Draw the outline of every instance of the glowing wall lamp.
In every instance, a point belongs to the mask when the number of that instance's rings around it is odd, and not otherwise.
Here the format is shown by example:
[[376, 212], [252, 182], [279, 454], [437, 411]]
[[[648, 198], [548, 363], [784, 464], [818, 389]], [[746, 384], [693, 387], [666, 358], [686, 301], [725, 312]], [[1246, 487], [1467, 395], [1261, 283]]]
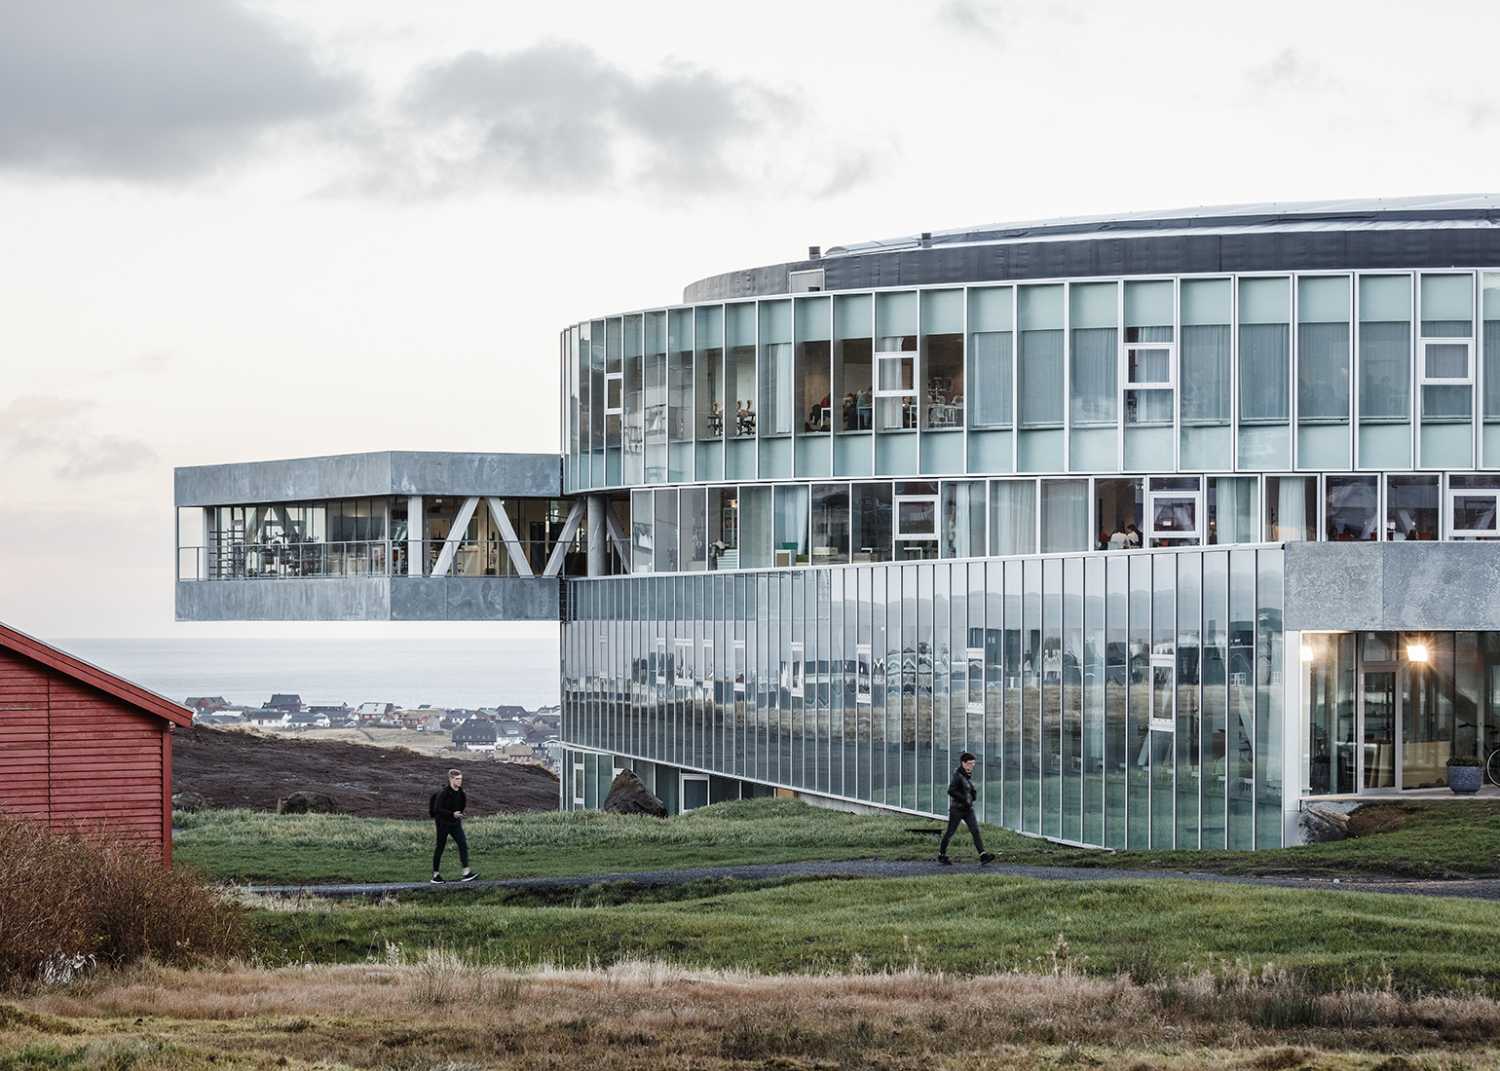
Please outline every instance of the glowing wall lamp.
[[1429, 649], [1427, 644], [1422, 642], [1409, 642], [1406, 648], [1408, 662], [1419, 664], [1426, 664], [1429, 660]]

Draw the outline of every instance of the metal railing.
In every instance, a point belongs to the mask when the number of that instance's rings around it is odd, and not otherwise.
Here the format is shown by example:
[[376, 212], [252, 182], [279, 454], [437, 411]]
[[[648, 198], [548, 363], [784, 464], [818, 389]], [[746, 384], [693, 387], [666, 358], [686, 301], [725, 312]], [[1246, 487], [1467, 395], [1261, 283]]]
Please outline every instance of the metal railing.
[[[515, 577], [524, 575], [513, 562], [509, 546], [498, 540], [361, 541], [317, 543], [227, 543], [219, 545], [178, 547], [177, 554], [177, 579], [181, 581], [413, 575], [409, 567], [412, 548], [420, 547], [420, 576], [446, 575], [460, 577]], [[556, 544], [550, 542], [519, 540], [519, 550], [535, 576], [542, 576]], [[584, 572], [584, 553], [580, 542], [574, 542], [565, 554], [563, 572]]]

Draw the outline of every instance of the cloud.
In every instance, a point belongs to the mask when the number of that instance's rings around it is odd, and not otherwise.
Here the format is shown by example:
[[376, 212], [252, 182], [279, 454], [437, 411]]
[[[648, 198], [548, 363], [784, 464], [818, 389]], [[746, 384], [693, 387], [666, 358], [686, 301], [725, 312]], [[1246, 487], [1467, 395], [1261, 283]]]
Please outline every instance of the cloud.
[[1318, 92], [1336, 87], [1335, 81], [1326, 74], [1317, 62], [1291, 47], [1286, 47], [1266, 62], [1246, 70], [1245, 79], [1248, 89], [1257, 94]]
[[[796, 180], [811, 188], [826, 186], [840, 159], [826, 147], [804, 153], [795, 170], [772, 171], [777, 155], [795, 154], [801, 141], [830, 145], [835, 140], [809, 123], [795, 97], [750, 80], [732, 78], [679, 61], [670, 61], [652, 73], [633, 74], [579, 44], [551, 41], [502, 55], [471, 51], [430, 65], [417, 72], [399, 95], [382, 129], [365, 132], [358, 150], [363, 165], [360, 177], [335, 191], [420, 198], [503, 189], [529, 193], [572, 194], [639, 189], [658, 194], [693, 195], [776, 189], [775, 183]], [[860, 176], [843, 175], [837, 184], [846, 189]], [[808, 182], [808, 169], [821, 172]]]
[[45, 395], [19, 397], [0, 408], [0, 457], [38, 456], [48, 459], [55, 476], [68, 479], [86, 479], [130, 473], [146, 468], [157, 459], [156, 453], [141, 439], [80, 429], [95, 403]]
[[0, 8], [0, 169], [96, 178], [160, 181], [194, 176], [246, 156], [268, 133], [295, 123], [333, 116], [361, 99], [362, 89], [353, 78], [324, 69], [310, 50], [270, 19], [252, 12], [234, 0], [11, 0]]
[[999, 13], [994, 7], [979, 0], [946, 0], [937, 10], [937, 21], [944, 29], [965, 37], [977, 38], [989, 42], [1000, 42]]

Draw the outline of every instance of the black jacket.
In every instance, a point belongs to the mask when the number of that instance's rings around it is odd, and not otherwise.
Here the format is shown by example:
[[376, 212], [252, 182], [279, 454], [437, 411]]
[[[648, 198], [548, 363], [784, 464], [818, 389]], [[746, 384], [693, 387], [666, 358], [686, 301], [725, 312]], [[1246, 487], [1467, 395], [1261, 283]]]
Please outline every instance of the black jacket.
[[462, 789], [456, 790], [446, 784], [438, 794], [436, 805], [436, 821], [440, 824], [454, 824], [460, 821], [454, 814], [466, 811], [466, 796]]
[[950, 813], [966, 813], [971, 811], [977, 798], [977, 791], [970, 776], [960, 764], [955, 770], [950, 781], [947, 792], [950, 803]]

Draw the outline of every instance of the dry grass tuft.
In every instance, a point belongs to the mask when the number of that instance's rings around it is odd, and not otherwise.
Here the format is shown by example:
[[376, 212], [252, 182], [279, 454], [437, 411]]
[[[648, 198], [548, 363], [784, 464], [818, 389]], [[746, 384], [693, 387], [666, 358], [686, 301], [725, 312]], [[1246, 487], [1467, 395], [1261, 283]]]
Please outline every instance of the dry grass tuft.
[[150, 957], [165, 963], [190, 963], [238, 954], [248, 945], [243, 909], [227, 902], [212, 887], [190, 871], [163, 869], [158, 860], [109, 839], [104, 832], [68, 834], [49, 831], [35, 823], [0, 818], [0, 975], [0, 990], [18, 991], [39, 984], [67, 984], [99, 967], [118, 967]]

